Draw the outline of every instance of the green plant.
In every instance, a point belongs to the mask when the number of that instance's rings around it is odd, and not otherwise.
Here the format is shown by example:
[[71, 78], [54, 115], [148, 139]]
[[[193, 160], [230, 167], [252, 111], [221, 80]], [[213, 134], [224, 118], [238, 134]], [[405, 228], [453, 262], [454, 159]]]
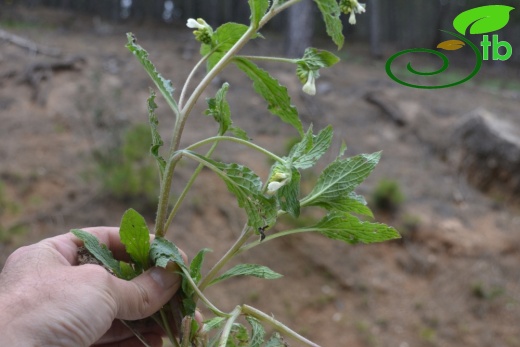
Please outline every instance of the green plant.
[[[183, 278], [181, 312], [185, 319], [176, 327], [183, 332], [181, 340], [169, 330], [173, 319], [171, 304], [164, 307], [152, 317], [165, 329], [173, 346], [285, 346], [280, 333], [306, 345], [317, 346], [272, 317], [250, 306], [238, 304], [231, 312], [223, 312], [203, 294], [207, 288], [234, 276], [254, 276], [266, 279], [277, 279], [281, 275], [264, 266], [255, 264], [239, 264], [223, 272], [230, 259], [252, 248], [266, 244], [275, 239], [297, 233], [313, 232], [351, 244], [380, 242], [400, 237], [397, 231], [387, 225], [362, 221], [354, 215], [373, 216], [364, 199], [353, 191], [370, 174], [380, 159], [380, 153], [362, 154], [347, 158], [343, 156], [346, 148], [342, 147], [335, 160], [322, 171], [310, 192], [306, 196], [300, 197], [300, 183], [302, 172], [312, 167], [328, 149], [332, 141], [333, 129], [329, 126], [315, 133], [311, 127], [305, 132], [286, 88], [267, 72], [254, 64], [255, 60], [293, 64], [306, 93], [315, 94], [315, 81], [319, 76], [319, 70], [336, 64], [339, 60], [333, 53], [313, 48], [308, 48], [300, 59], [238, 55], [240, 49], [250, 40], [261, 37], [259, 31], [270, 19], [300, 0], [249, 0], [251, 14], [249, 26], [235, 23], [226, 23], [214, 30], [202, 19], [189, 19], [187, 25], [194, 30], [195, 37], [201, 44], [202, 57], [187, 78], [178, 98], [174, 98], [172, 83], [161, 76], [149, 59], [148, 54], [137, 42], [133, 34], [128, 34], [128, 48], [143, 66], [175, 115], [176, 120], [168, 151], [162, 150], [163, 142], [159, 133], [155, 90], [151, 90], [148, 102], [149, 118], [152, 136], [151, 154], [156, 160], [159, 172], [160, 186], [159, 200], [154, 230], [155, 238], [150, 243], [149, 232], [145, 219], [132, 208], [123, 215], [120, 227], [121, 240], [132, 260], [130, 263], [118, 261], [92, 235], [77, 229], [71, 231], [84, 242], [87, 249], [119, 278], [130, 279], [152, 266], [166, 267], [171, 263], [176, 263]], [[222, 179], [247, 216], [247, 221], [234, 244], [207, 272], [203, 273], [202, 266], [208, 249], [204, 248], [196, 254], [190, 264], [185, 264], [176, 246], [165, 237], [188, 191], [204, 166]], [[201, 95], [215, 77], [232, 63], [252, 80], [254, 89], [267, 103], [270, 112], [295, 128], [300, 139], [292, 145], [287, 155], [280, 156], [251, 142], [245, 131], [234, 126], [231, 120], [230, 106], [225, 98], [231, 86], [225, 82], [213, 98], [207, 99], [206, 115], [213, 117], [219, 126], [218, 133], [214, 136], [181, 148], [181, 138], [185, 124]], [[251, 170], [243, 165], [219, 162], [211, 158], [220, 141], [229, 141], [259, 152], [274, 160], [269, 176], [263, 181]], [[324, 18], [328, 33], [340, 48], [343, 43], [341, 9], [350, 15], [350, 21], [355, 22], [354, 13], [364, 13], [364, 7], [354, 0], [315, 0]], [[288, 215], [298, 219], [302, 210], [310, 207], [321, 208], [327, 213], [321, 220], [274, 233], [271, 231], [279, 216]], [[176, 168], [183, 159], [199, 163], [181, 194], [170, 203], [170, 193]], [[204, 305], [216, 316], [204, 322], [202, 330], [193, 318], [196, 305]], [[190, 93], [189, 88], [197, 70], [204, 65], [208, 68], [206, 74]], [[265, 324], [277, 331], [265, 342]], [[241, 316], [245, 318], [251, 330], [237, 320]], [[207, 144], [209, 149], [204, 155], [197, 151]]]
[[394, 212], [399, 209], [399, 208], [404, 201], [404, 196], [401, 190], [399, 183], [393, 180], [384, 179], [379, 181], [372, 193], [372, 202], [377, 209], [384, 211]]

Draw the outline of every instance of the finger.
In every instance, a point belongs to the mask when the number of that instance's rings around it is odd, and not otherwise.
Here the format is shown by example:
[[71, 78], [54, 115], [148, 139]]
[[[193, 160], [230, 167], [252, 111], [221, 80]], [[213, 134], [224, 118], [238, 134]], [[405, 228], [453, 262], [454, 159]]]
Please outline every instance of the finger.
[[[100, 347], [142, 347], [143, 343], [135, 336], [124, 340], [111, 343], [101, 344], [97, 344], [93, 346]], [[145, 340], [150, 346], [155, 347], [159, 347], [163, 346], [163, 340], [161, 336], [156, 334], [151, 333], [147, 333], [142, 335]]]
[[116, 318], [127, 320], [135, 320], [144, 318], [149, 316], [160, 309], [174, 294], [180, 288], [181, 279], [179, 275], [171, 271], [156, 267], [154, 267], [130, 281], [121, 280], [114, 277], [111, 280], [111, 292], [117, 304], [117, 313]]

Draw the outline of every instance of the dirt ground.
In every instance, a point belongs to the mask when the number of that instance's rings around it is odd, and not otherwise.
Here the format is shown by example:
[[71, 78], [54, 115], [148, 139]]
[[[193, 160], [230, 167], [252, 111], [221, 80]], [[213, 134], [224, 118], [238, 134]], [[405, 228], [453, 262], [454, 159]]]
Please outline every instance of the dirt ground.
[[[427, 112], [432, 123], [445, 122], [455, 127], [464, 116], [480, 107], [519, 126], [520, 92], [504, 88], [510, 80], [520, 81], [519, 72], [510, 66], [498, 70], [486, 65], [472, 83], [434, 92], [398, 86], [385, 75], [384, 62], [371, 60], [364, 45], [349, 45], [341, 52], [342, 62], [318, 80], [318, 94], [313, 98], [304, 96], [291, 68], [280, 65], [262, 65], [287, 85], [307, 127], [312, 122], [316, 130], [332, 123], [336, 140], [328, 160], [334, 158], [342, 140], [346, 140], [349, 155], [384, 150], [380, 165], [357, 192], [368, 197], [382, 178], [398, 181], [407, 199], [395, 214], [376, 212], [376, 219], [393, 225], [403, 232], [404, 240], [375, 245], [347, 245], [310, 234], [273, 241], [242, 256], [240, 261], [263, 264], [286, 276], [276, 281], [237, 279], [210, 290], [208, 294], [221, 309], [228, 310], [243, 302], [262, 309], [323, 346], [374, 347], [478, 347], [520, 347], [520, 232], [520, 218], [514, 196], [485, 194], [473, 188], [455, 166], [438, 153], [434, 126], [427, 141], [408, 126], [399, 126], [365, 97], [371, 93], [388, 93], [412, 115]], [[186, 28], [159, 28], [149, 25], [115, 25], [63, 13], [38, 11], [25, 13], [7, 27], [0, 27], [44, 45], [60, 49], [65, 56], [79, 57], [74, 68], [38, 76], [30, 68], [56, 59], [31, 53], [19, 47], [0, 41], [0, 173], [7, 205], [0, 221], [5, 230], [16, 225], [16, 233], [0, 234], [0, 265], [14, 248], [79, 227], [99, 225], [117, 225], [128, 204], [105, 195], [99, 183], [89, 175], [94, 165], [92, 150], [101, 150], [120, 127], [147, 122], [146, 101], [151, 83], [132, 55], [124, 48], [126, 31], [134, 32], [162, 74], [179, 86], [198, 59], [197, 47]], [[228, 248], [246, 220], [227, 192], [225, 185], [209, 172], [203, 172], [168, 235], [191, 257], [203, 247], [213, 248], [208, 265]], [[229, 99], [235, 122], [257, 142], [282, 155], [295, 131], [269, 115], [262, 100], [253, 94], [249, 80], [230, 66], [201, 99], [211, 97], [224, 80], [230, 83]], [[214, 156], [223, 161], [236, 160], [249, 166], [264, 178], [270, 167], [265, 159], [235, 146], [221, 146]], [[215, 133], [216, 127], [203, 113], [205, 102], [200, 103], [188, 125], [182, 143], [187, 144]], [[265, 33], [266, 42], [253, 42], [247, 52], [282, 52], [283, 40], [273, 33]], [[173, 122], [163, 102], [159, 101], [159, 116], [165, 139]], [[185, 165], [173, 185], [177, 193], [193, 167]], [[147, 214], [148, 221], [153, 222], [153, 214]]]

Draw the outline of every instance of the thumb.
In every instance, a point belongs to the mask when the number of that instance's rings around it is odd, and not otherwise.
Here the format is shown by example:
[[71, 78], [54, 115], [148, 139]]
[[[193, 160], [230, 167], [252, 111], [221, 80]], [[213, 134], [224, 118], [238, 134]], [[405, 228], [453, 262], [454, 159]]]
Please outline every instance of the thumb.
[[135, 320], [147, 317], [158, 311], [164, 304], [166, 304], [179, 288], [181, 283], [181, 277], [177, 274], [162, 268], [154, 267], [130, 281], [123, 280], [112, 277], [115, 281], [112, 284], [112, 293], [117, 305], [117, 311], [116, 318], [127, 320]]

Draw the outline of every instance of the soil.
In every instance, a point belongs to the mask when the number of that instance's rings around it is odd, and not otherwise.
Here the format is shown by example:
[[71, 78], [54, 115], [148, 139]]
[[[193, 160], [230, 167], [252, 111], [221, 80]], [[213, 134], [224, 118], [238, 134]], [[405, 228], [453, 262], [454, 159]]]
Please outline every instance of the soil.
[[[312, 235], [300, 235], [270, 242], [240, 257], [240, 261], [266, 265], [286, 276], [279, 280], [235, 279], [209, 290], [208, 295], [222, 310], [232, 310], [235, 305], [246, 302], [270, 314], [322, 346], [377, 347], [454, 346], [520, 347], [520, 239], [517, 199], [506, 194], [486, 194], [475, 189], [434, 143], [446, 140], [441, 134], [429, 133], [427, 141], [409, 126], [400, 126], [366, 98], [371, 93], [388, 93], [412, 114], [427, 112], [431, 123], [443, 122], [453, 129], [464, 116], [480, 106], [520, 127], [518, 92], [496, 88], [486, 81], [505, 81], [503, 76], [518, 80], [518, 70], [506, 67], [497, 72], [491, 65], [471, 83], [439, 91], [411, 89], [397, 85], [386, 76], [384, 62], [370, 59], [366, 46], [358, 44], [341, 51], [342, 62], [318, 79], [318, 93], [313, 99], [304, 95], [291, 67], [276, 64], [263, 66], [287, 85], [307, 127], [312, 123], [316, 130], [332, 123], [336, 139], [330, 154], [320, 162], [321, 167], [334, 158], [343, 139], [348, 146], [348, 155], [384, 150], [382, 160], [371, 177], [356, 190], [369, 198], [380, 179], [397, 180], [407, 200], [395, 212], [375, 211], [376, 220], [396, 226], [403, 234], [403, 240], [372, 245], [349, 245]], [[85, 60], [74, 69], [50, 72], [32, 85], [22, 78], [32, 64], [57, 61], [0, 41], [0, 174], [7, 203], [0, 225], [18, 231], [0, 234], [0, 265], [15, 248], [75, 228], [98, 225], [118, 225], [123, 212], [131, 205], [107, 195], [92, 174], [95, 164], [92, 152], [107, 147], [121, 128], [147, 121], [146, 101], [151, 83], [133, 56], [124, 48], [126, 31], [133, 31], [160, 71], [179, 87], [199, 57], [190, 32], [183, 27], [162, 28], [151, 25], [115, 25], [61, 12], [25, 11], [18, 26], [7, 29], [42, 45], [59, 48], [65, 56], [79, 56]], [[206, 264], [215, 261], [233, 241], [246, 219], [226, 190], [225, 185], [209, 171], [203, 171], [168, 235], [191, 257], [202, 247], [212, 248]], [[253, 93], [249, 80], [231, 66], [200, 98], [212, 97], [224, 80], [230, 83], [229, 100], [235, 123], [247, 131], [255, 142], [283, 155], [289, 141], [298, 133], [268, 114], [263, 101]], [[220, 160], [244, 163], [265, 178], [270, 168], [266, 159], [240, 147], [222, 145], [214, 156]], [[200, 102], [187, 126], [183, 145], [214, 134], [217, 128], [210, 118], [203, 116], [205, 102]], [[282, 54], [283, 39], [268, 31], [265, 41], [255, 41], [246, 50], [250, 53], [267, 51]], [[159, 100], [159, 116], [165, 139], [174, 121], [163, 101]], [[185, 164], [173, 184], [176, 193], [194, 167]], [[316, 178], [317, 172], [306, 174], [307, 183]], [[285, 219], [276, 230], [292, 222]], [[153, 222], [153, 213], [146, 214], [147, 220]], [[312, 210], [306, 218], [316, 218]]]

